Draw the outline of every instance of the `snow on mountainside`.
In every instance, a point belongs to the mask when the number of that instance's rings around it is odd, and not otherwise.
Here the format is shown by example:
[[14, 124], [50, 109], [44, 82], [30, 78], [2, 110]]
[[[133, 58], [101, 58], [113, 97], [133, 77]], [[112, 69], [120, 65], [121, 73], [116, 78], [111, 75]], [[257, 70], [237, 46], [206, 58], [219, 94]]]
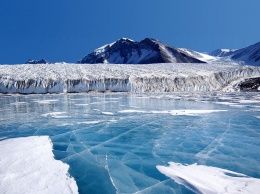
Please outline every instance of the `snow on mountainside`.
[[[245, 65], [249, 65], [260, 66], [260, 42], [245, 48], [235, 50], [227, 49], [218, 49], [208, 53], [203, 53], [195, 51], [190, 49], [182, 48], [176, 48], [163, 43], [158, 40], [150, 38], [146, 38], [139, 42], [126, 38], [122, 38], [112, 43], [107, 44], [95, 50], [91, 53], [87, 55], [77, 62], [81, 64], [98, 64], [102, 63], [115, 64], [143, 64], [166, 63], [227, 63], [234, 62], [239, 63]], [[26, 64], [45, 64], [50, 63], [44, 59], [40, 60], [31, 60], [31, 59], [26, 62]]]
[[211, 52], [208, 53], [209, 55], [217, 57], [226, 57], [231, 55], [237, 50], [235, 49], [231, 50], [233, 49], [218, 49], [216, 50], [215, 50]]
[[260, 42], [256, 43], [245, 48], [235, 50], [225, 49], [218, 49], [209, 53], [209, 55], [218, 57], [222, 57], [225, 61], [225, 59], [229, 59], [234, 61], [241, 62], [244, 64], [258, 66], [260, 66]]
[[49, 62], [48, 61], [44, 59], [38, 60], [29, 59], [26, 63], [27, 64], [48, 64]]
[[139, 42], [134, 41], [126, 38], [122, 38], [122, 39], [110, 44], [105, 45], [97, 49], [91, 53], [87, 55], [82, 59], [77, 62], [80, 63], [85, 63], [92, 64], [99, 63], [122, 64], [143, 64], [164, 63], [204, 63], [204, 62], [192, 56], [185, 52], [180, 49], [169, 46], [157, 40], [149, 38], [145, 38], [145, 39]]
[[220, 60], [220, 58], [219, 57], [215, 57], [204, 53], [202, 53], [188, 49], [184, 48], [179, 48], [179, 49], [193, 57], [205, 62], [209, 63], [212, 62], [216, 62]]
[[260, 67], [248, 66], [241, 66], [236, 63], [227, 63], [223, 64], [217, 63], [208, 64], [202, 63], [172, 63], [163, 64], [158, 64], [135, 65], [121, 64], [45, 64], [5, 65], [0, 65], [0, 93], [20, 93], [24, 94], [39, 93], [61, 93], [84, 92], [96, 91], [99, 92], [131, 92], [135, 93], [150, 92], [192, 92], [199, 91], [203, 92], [210, 91], [234, 91], [239, 90], [238, 84], [246, 78], [256, 77], [260, 77]]
[[235, 52], [234, 53], [231, 58], [232, 60], [241, 61], [242, 61], [247, 64], [253, 65], [260, 66], [260, 42], [259, 42], [255, 44], [242, 49], [240, 49]]

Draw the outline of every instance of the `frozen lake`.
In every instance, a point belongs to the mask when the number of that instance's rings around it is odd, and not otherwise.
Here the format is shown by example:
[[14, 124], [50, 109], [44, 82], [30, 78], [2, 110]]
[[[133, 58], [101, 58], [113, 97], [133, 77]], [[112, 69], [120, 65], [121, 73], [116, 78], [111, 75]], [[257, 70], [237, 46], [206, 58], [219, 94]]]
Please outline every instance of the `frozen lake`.
[[[199, 184], [189, 176], [198, 176], [195, 180], [199, 179], [204, 176], [210, 177], [214, 172], [228, 184], [236, 183], [232, 191], [238, 190], [242, 184], [249, 185], [248, 192], [254, 190], [256, 184], [259, 185], [260, 171], [260, 93], [187, 93], [165, 94], [96, 94], [25, 95], [0, 96], [0, 140], [18, 137], [37, 136], [50, 136], [53, 144], [53, 151], [55, 158], [70, 165], [70, 174], [75, 178], [80, 193], [190, 193], [208, 191], [199, 189]], [[178, 171], [178, 175], [168, 174], [172, 167], [174, 172]], [[219, 175], [221, 169], [230, 170], [224, 172], [225, 176]], [[205, 180], [200, 180], [206, 185]], [[184, 167], [190, 167], [188, 171]], [[189, 166], [194, 163], [198, 165]], [[242, 174], [231, 174], [234, 172]]]

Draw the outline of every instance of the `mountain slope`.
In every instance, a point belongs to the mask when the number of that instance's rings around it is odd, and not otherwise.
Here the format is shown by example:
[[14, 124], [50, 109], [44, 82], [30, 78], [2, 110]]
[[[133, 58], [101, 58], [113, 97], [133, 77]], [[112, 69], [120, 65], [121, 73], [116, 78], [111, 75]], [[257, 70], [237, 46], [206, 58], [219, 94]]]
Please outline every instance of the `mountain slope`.
[[245, 64], [250, 65], [260, 66], [260, 42], [256, 43], [245, 48], [235, 50], [225, 49], [218, 49], [209, 53], [209, 55], [219, 57], [228, 58], [234, 61], [241, 62]]
[[87, 55], [82, 59], [77, 62], [80, 63], [87, 63], [91, 64], [98, 63], [103, 63], [124, 64], [141, 64], [164, 63], [206, 63], [192, 56], [185, 52], [180, 49], [169, 46], [157, 40], [153, 39], [147, 38], [139, 42], [124, 38], [121, 39], [111, 44], [105, 45], [97, 49], [91, 53]]
[[245, 62], [247, 64], [260, 66], [260, 42], [259, 42], [255, 44], [242, 49], [237, 50], [232, 56], [231, 58], [232, 60], [241, 61]]
[[229, 49], [218, 49], [213, 51], [212, 51], [208, 53], [209, 55], [217, 57], [226, 57], [231, 55], [235, 53], [234, 52], [237, 50], [233, 49], [235, 50]]
[[219, 61], [220, 58], [218, 57], [212, 56], [208, 54], [204, 53], [202, 53], [189, 49], [183, 48], [179, 48], [179, 49], [193, 57], [197, 59], [208, 63], [209, 62], [215, 62]]

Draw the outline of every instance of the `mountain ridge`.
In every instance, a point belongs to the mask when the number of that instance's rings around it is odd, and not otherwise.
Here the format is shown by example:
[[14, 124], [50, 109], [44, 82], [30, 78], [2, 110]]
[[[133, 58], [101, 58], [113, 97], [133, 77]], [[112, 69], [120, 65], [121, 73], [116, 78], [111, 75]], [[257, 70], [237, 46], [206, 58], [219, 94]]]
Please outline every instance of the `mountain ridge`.
[[237, 62], [241, 62], [245, 64], [257, 66], [260, 66], [260, 42], [257, 42], [257, 43], [250, 45], [244, 48], [239, 49], [235, 49], [231, 50], [232, 49], [218, 49], [213, 51], [207, 54], [217, 57], [222, 57], [228, 59], [228, 58], [232, 60]]
[[[146, 38], [138, 42], [128, 38], [121, 38], [116, 41], [109, 44], [106, 44], [96, 49], [92, 52], [86, 55], [81, 59], [75, 62], [81, 64], [142, 64], [165, 63], [222, 63], [233, 62], [238, 63], [242, 65], [247, 65], [260, 66], [260, 41], [254, 44], [244, 48], [240, 49], [217, 49], [213, 51], [207, 53], [203, 53], [189, 49], [185, 48], [177, 48], [166, 44], [158, 40], [151, 38]], [[51, 63], [43, 59], [39, 60], [35, 60], [29, 59], [25, 64], [46, 64]]]
[[103, 63], [124, 64], [141, 64], [164, 63], [205, 63], [205, 62], [193, 57], [179, 49], [168, 45], [163, 43], [158, 40], [150, 38], [146, 38], [138, 42], [126, 38], [122, 38], [110, 44], [107, 44], [95, 50], [91, 53], [87, 55], [76, 63], [87, 63], [91, 64], [98, 63]]

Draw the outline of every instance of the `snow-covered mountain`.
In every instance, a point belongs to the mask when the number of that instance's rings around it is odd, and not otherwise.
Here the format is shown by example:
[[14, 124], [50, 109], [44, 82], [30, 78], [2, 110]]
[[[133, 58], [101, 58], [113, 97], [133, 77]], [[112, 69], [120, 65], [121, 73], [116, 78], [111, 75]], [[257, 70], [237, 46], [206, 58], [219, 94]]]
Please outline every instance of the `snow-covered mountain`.
[[233, 60], [239, 61], [243, 61], [244, 63], [252, 65], [260, 66], [260, 42], [257, 43], [242, 49], [235, 51], [231, 58]]
[[95, 50], [91, 53], [87, 55], [82, 59], [77, 62], [80, 63], [86, 63], [91, 64], [100, 63], [123, 64], [143, 64], [164, 63], [206, 63], [199, 59], [194, 57], [180, 49], [172, 47], [161, 42], [157, 40], [149, 38], [145, 38], [145, 39], [139, 42], [134, 41], [126, 38], [122, 38], [117, 41], [110, 44], [105, 45]]
[[38, 60], [29, 59], [26, 63], [27, 64], [48, 64], [49, 62], [48, 61], [44, 59]]
[[218, 49], [209, 53], [209, 55], [217, 57], [221, 57], [224, 59], [230, 59], [234, 61], [241, 62], [245, 64], [250, 65], [260, 66], [260, 42], [256, 43], [245, 48], [235, 50], [225, 49]]
[[183, 48], [179, 48], [179, 49], [193, 57], [205, 62], [209, 63], [212, 62], [219, 62], [217, 61], [221, 60], [221, 58], [209, 55], [209, 54], [199, 52], [189, 49]]
[[235, 49], [231, 50], [233, 49], [217, 49], [215, 50], [208, 53], [208, 54], [212, 56], [219, 57], [226, 57], [231, 55], [237, 50]]

